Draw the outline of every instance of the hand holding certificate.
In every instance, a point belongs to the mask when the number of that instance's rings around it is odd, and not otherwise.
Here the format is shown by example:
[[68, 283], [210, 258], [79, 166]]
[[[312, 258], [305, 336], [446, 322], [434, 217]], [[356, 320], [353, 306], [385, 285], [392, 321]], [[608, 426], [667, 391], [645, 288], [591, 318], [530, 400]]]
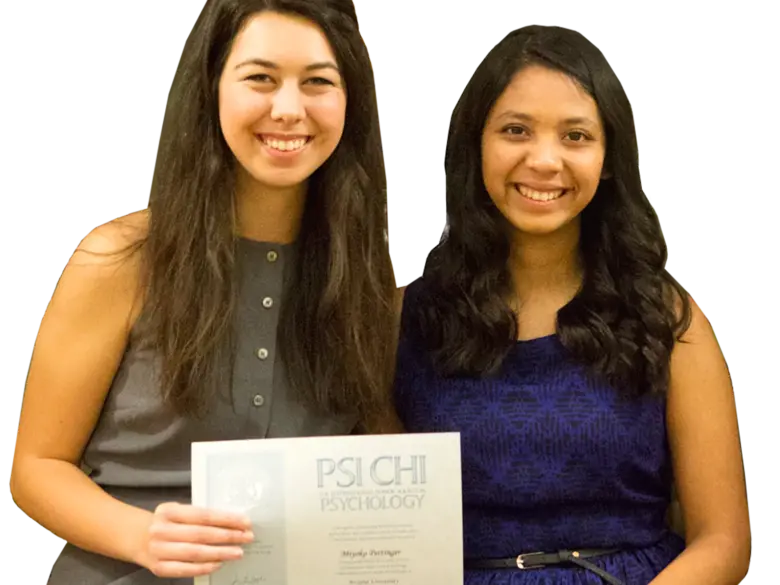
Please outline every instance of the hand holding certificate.
[[252, 440], [192, 444], [192, 485], [193, 505], [248, 514], [256, 540], [246, 547], [243, 559], [229, 562], [212, 575], [196, 578], [196, 585], [431, 585], [463, 585], [460, 451], [459, 435], [448, 433]]
[[251, 543], [254, 539], [248, 519], [239, 514], [204, 509], [175, 502], [163, 502], [155, 508], [129, 556], [134, 564], [141, 566], [148, 571], [147, 576], [168, 579], [184, 578], [211, 573], [218, 569], [223, 562], [240, 558], [243, 553], [242, 544]]

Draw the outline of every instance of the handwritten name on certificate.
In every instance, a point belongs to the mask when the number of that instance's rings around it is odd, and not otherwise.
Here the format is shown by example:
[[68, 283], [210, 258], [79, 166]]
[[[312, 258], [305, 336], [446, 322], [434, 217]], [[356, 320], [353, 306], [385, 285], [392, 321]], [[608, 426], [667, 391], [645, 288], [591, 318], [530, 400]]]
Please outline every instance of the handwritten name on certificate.
[[251, 518], [255, 542], [245, 546], [243, 559], [227, 562], [212, 575], [195, 578], [195, 585], [463, 585], [462, 515], [460, 437], [455, 433], [298, 438], [194, 443], [192, 447], [192, 499], [195, 506], [245, 513]]

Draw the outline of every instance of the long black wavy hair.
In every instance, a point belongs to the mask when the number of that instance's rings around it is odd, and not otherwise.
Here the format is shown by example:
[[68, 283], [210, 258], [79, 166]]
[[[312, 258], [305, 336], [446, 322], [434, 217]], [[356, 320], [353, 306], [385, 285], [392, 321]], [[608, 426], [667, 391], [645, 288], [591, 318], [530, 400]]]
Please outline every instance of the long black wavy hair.
[[534, 63], [569, 75], [595, 100], [605, 126], [607, 145], [605, 165], [609, 178], [602, 180], [592, 201], [581, 214], [580, 250], [584, 269], [583, 283], [575, 297], [557, 314], [557, 334], [569, 354], [627, 395], [665, 392], [668, 385], [670, 355], [674, 345], [690, 324], [690, 306], [687, 293], [666, 271], [667, 249], [658, 218], [642, 189], [632, 108], [618, 79], [601, 52], [578, 32], [558, 27], [530, 26], [513, 31], [491, 50], [471, 78], [452, 114], [445, 157], [447, 225], [440, 243], [429, 253], [416, 302], [411, 307], [409, 318], [441, 375], [480, 376], [496, 373], [517, 338], [516, 316], [508, 303], [513, 284], [507, 265], [510, 247], [502, 216], [486, 192], [481, 169], [481, 139], [490, 110], [519, 70]]

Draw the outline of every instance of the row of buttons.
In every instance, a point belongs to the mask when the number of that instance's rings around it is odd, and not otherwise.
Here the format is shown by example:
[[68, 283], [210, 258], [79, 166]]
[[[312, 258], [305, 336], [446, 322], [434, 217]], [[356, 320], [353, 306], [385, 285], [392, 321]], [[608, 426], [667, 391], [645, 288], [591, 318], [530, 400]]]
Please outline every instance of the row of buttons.
[[[269, 356], [269, 351], [265, 348], [259, 348], [256, 353], [258, 359], [265, 361]], [[253, 405], [258, 408], [263, 406], [265, 402], [264, 397], [260, 394], [258, 394], [253, 397]], [[266, 257], [268, 262], [273, 263], [277, 261], [278, 257], [278, 253], [272, 250], [267, 253]], [[262, 299], [262, 306], [267, 309], [270, 309], [274, 303], [272, 297], [266, 297]]]
[[[258, 359], [265, 361], [269, 355], [269, 351], [265, 348], [259, 348], [256, 353]], [[263, 406], [265, 401], [263, 395], [258, 394], [253, 397], [253, 403], [255, 407], [259, 407]]]

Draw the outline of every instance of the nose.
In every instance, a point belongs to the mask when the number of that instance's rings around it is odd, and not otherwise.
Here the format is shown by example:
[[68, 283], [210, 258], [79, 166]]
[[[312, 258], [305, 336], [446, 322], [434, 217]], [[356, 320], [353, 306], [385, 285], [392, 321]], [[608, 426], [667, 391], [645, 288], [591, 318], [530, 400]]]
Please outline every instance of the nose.
[[531, 143], [526, 159], [526, 163], [528, 167], [542, 174], [556, 173], [563, 170], [563, 160], [561, 154], [559, 141], [554, 139], [540, 138]]
[[305, 116], [305, 111], [301, 93], [296, 83], [289, 82], [283, 84], [275, 93], [272, 100], [271, 119], [286, 122], [295, 122], [300, 120]]

